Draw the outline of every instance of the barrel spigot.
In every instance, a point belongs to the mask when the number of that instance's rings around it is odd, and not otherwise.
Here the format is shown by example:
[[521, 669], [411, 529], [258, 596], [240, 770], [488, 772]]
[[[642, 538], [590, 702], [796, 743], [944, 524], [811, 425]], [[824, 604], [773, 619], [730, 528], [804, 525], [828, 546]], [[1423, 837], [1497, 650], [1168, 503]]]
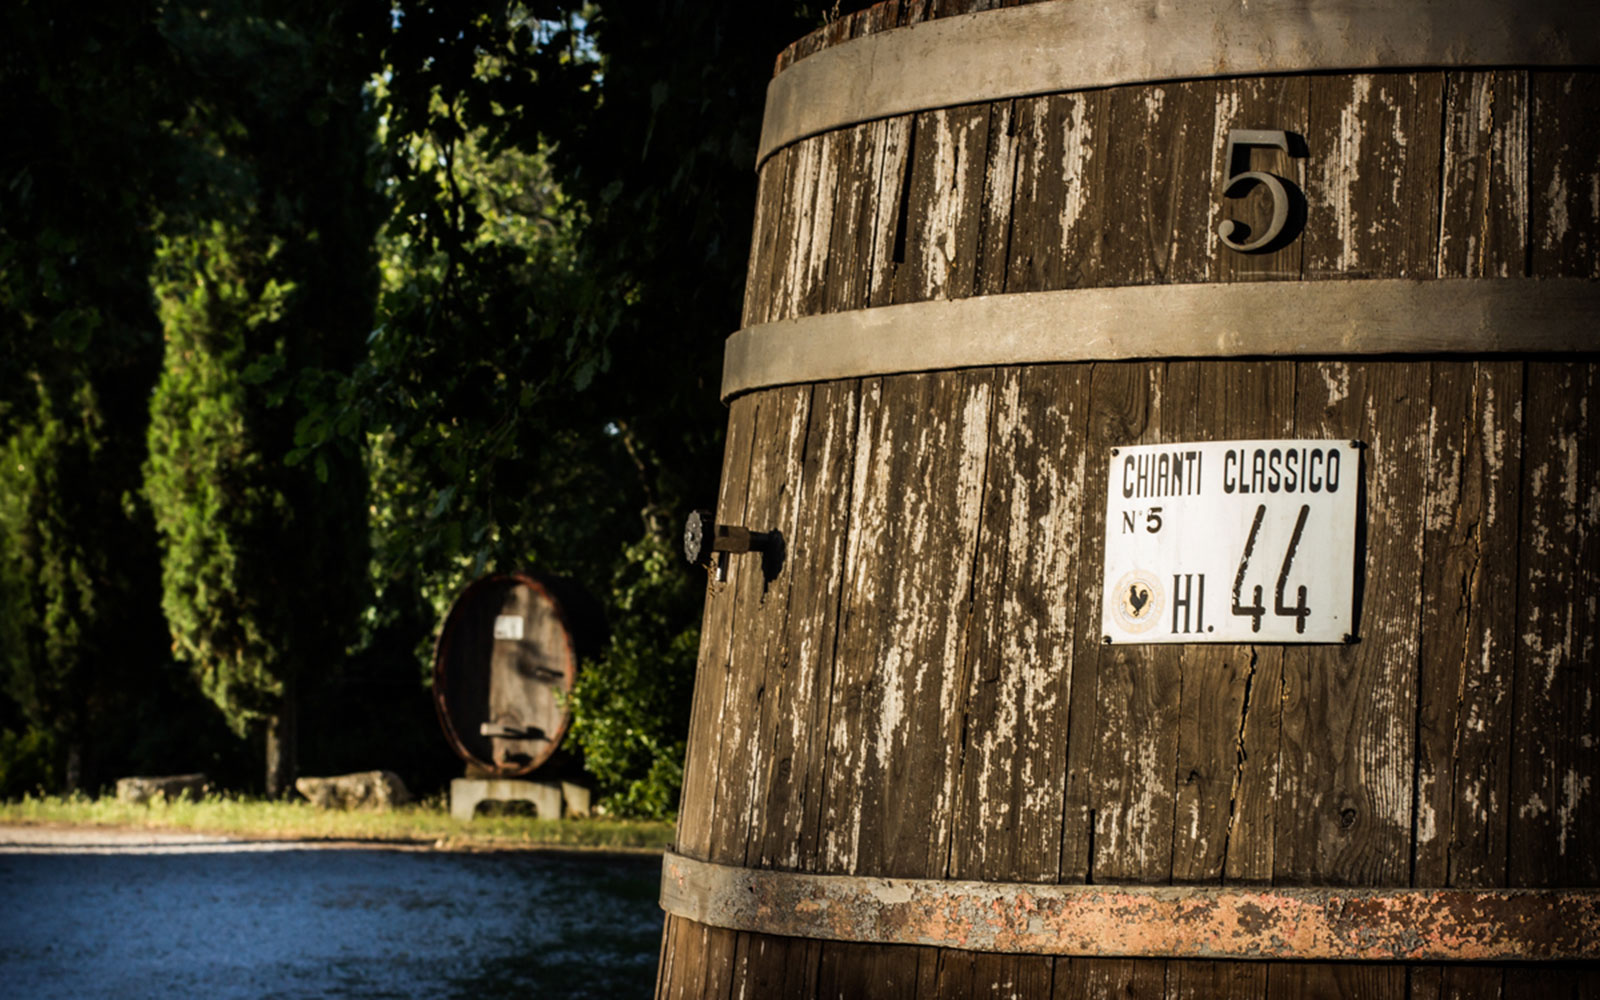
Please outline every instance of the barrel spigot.
[[717, 582], [725, 582], [727, 575], [727, 563], [729, 555], [748, 552], [767, 552], [776, 548], [780, 542], [777, 532], [757, 532], [743, 526], [716, 524], [713, 510], [702, 510], [691, 511], [686, 521], [684, 532], [684, 553], [689, 562], [711, 569]]

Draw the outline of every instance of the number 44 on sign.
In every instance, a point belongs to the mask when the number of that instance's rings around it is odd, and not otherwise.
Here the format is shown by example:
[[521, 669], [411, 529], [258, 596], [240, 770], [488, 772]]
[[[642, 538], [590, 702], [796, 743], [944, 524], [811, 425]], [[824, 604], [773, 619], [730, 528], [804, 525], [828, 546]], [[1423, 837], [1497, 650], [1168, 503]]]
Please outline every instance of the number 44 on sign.
[[1106, 643], [1344, 643], [1352, 640], [1356, 566], [1356, 517], [1361, 484], [1360, 445], [1349, 441], [1261, 440], [1181, 443], [1116, 448], [1111, 450], [1106, 505], [1101, 629]]

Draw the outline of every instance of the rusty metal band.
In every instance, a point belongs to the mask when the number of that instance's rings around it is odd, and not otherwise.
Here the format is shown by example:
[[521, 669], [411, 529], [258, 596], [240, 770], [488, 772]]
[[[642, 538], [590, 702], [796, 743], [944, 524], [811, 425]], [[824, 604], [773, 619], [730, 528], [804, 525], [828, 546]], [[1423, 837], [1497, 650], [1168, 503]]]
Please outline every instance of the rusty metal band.
[[822, 875], [756, 870], [701, 862], [669, 852], [664, 856], [661, 905], [669, 913], [708, 926], [783, 936], [877, 944], [910, 944], [1002, 953], [1077, 956], [1346, 961], [1547, 961], [1600, 959], [1600, 889], [1351, 889], [1048, 885]]
[[1600, 282], [1587, 279], [1386, 279], [1142, 286], [1019, 293], [903, 304], [812, 316], [752, 326], [730, 335], [725, 344], [721, 398], [764, 387], [899, 373], [1024, 364], [1135, 359], [1423, 354], [1586, 353], [1600, 351]]
[[794, 63], [769, 83], [757, 165], [777, 149], [802, 138], [865, 121], [936, 108], [1115, 85], [1217, 77], [1372, 69], [1578, 66], [1600, 64], [1600, 7], [1568, 0], [1422, 0], [1380, 5], [1363, 0], [1202, 0], [1179, 4], [1158, 0], [1064, 0], [943, 18], [844, 41]]

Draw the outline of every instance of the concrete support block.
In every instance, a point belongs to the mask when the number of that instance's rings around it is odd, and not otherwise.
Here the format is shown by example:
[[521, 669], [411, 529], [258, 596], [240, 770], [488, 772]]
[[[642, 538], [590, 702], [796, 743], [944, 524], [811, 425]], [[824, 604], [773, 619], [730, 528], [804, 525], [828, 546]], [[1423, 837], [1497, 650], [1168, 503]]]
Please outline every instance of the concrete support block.
[[564, 815], [568, 818], [590, 818], [590, 792], [586, 787], [570, 782], [561, 782], [561, 791]]
[[471, 821], [480, 803], [486, 801], [524, 801], [532, 803], [537, 817], [554, 819], [566, 816], [575, 818], [589, 816], [589, 790], [570, 782], [539, 782], [517, 779], [456, 778], [451, 781], [450, 810], [453, 817], [463, 821]]

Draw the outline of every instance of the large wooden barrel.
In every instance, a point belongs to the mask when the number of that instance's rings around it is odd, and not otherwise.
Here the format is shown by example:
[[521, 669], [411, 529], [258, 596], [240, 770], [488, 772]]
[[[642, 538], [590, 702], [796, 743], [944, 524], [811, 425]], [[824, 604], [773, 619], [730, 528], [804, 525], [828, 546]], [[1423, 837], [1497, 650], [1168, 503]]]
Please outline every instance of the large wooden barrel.
[[[783, 53], [769, 93], [743, 328], [728, 340], [723, 392], [731, 411], [716, 520], [784, 537], [782, 570], [733, 553], [709, 586], [677, 843], [665, 862], [659, 996], [1591, 996], [1600, 990], [1600, 708], [1600, 413], [1595, 412], [1600, 298], [1600, 21], [1592, 6], [1486, 0], [1370, 5], [1341, 0], [960, 4], [898, 0], [840, 20]], [[1107, 510], [1123, 484], [1117, 449], [1312, 440], [1347, 449], [1354, 523], [1327, 536], [1349, 560], [1348, 640], [1127, 642], [1107, 624]], [[1288, 563], [1264, 598], [1241, 597], [1239, 579], [1213, 584], [1206, 621], [1295, 614]]]
[[575, 682], [580, 658], [593, 657], [604, 628], [591, 598], [569, 580], [525, 572], [495, 573], [475, 580], [456, 598], [440, 629], [435, 645], [433, 684], [435, 705], [445, 737], [474, 777], [521, 777], [540, 769], [558, 751], [572, 718], [565, 699]]

